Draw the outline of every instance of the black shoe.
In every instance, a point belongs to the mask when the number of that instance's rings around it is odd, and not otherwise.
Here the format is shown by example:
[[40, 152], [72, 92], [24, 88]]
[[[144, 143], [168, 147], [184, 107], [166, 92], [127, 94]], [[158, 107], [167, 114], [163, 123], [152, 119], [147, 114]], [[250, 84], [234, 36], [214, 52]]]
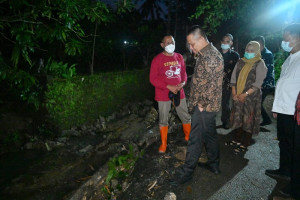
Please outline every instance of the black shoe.
[[222, 173], [221, 172], [219, 168], [219, 167], [208, 165], [210, 164], [204, 163], [198, 163], [198, 166], [206, 169], [217, 175], [218, 174]]
[[266, 169], [265, 174], [273, 178], [278, 178], [286, 180], [290, 180], [290, 176], [285, 173], [284, 173], [278, 169], [276, 170], [267, 170]]
[[291, 193], [291, 187], [292, 186], [288, 185], [287, 186], [280, 190], [279, 189], [280, 194], [284, 195], [286, 197], [291, 197], [292, 196]]
[[262, 126], [269, 125], [273, 122], [271, 120], [269, 121], [264, 121], [259, 125]]
[[185, 183], [192, 179], [192, 175], [178, 175], [176, 176], [172, 179], [169, 181], [170, 185], [175, 186], [177, 186]]
[[224, 123], [223, 122], [222, 128], [225, 129], [229, 129], [230, 128], [229, 125], [228, 125]]

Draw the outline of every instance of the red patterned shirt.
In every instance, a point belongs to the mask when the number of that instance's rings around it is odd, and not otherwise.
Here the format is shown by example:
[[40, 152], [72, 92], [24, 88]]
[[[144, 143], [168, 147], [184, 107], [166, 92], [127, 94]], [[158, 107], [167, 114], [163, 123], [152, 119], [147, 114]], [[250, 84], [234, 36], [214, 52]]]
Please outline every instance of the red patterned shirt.
[[[155, 87], [155, 100], [158, 101], [170, 101], [168, 94], [169, 93], [169, 89], [167, 89], [167, 85], [174, 85], [174, 86], [187, 81], [186, 67], [183, 59], [182, 55], [178, 53], [174, 53], [173, 56], [167, 56], [162, 53], [161, 53], [154, 57], [152, 61], [150, 72], [150, 80], [151, 84]], [[180, 94], [180, 99], [181, 99], [185, 98], [185, 94], [183, 89], [181, 89]]]

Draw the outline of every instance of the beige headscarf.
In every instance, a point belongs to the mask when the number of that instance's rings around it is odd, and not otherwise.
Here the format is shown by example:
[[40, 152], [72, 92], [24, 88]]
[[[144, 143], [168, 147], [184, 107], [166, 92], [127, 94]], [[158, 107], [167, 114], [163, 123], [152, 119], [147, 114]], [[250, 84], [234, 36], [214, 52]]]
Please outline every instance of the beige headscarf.
[[245, 64], [239, 74], [238, 80], [237, 83], [237, 94], [239, 94], [243, 93], [248, 75], [251, 70], [254, 63], [260, 60], [261, 60], [260, 44], [258, 42], [254, 41], [251, 41], [247, 44], [246, 49], [247, 49], [250, 44], [252, 46], [254, 51], [253, 53], [255, 53], [255, 57], [251, 59], [246, 59], [244, 56], [242, 59], [245, 63]]

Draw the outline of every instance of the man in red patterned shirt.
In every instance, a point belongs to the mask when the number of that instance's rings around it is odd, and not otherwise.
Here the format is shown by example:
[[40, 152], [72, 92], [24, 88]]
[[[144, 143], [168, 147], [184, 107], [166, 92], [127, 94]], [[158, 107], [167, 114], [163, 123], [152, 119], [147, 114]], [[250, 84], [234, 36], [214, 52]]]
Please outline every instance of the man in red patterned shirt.
[[182, 55], [178, 53], [174, 52], [175, 48], [175, 43], [174, 38], [170, 35], [166, 35], [163, 39], [160, 45], [165, 50], [153, 58], [150, 71], [150, 80], [151, 84], [155, 87], [155, 99], [158, 103], [159, 111], [159, 122], [161, 138], [161, 145], [159, 148], [159, 153], [165, 153], [167, 145], [168, 122], [168, 118], [169, 112], [171, 108], [171, 103], [170, 95], [177, 96], [178, 98], [178, 102], [175, 102], [176, 110], [179, 117], [183, 124], [183, 129], [185, 136], [185, 140], [188, 141], [191, 127], [191, 118], [188, 112], [183, 86], [186, 84], [187, 79], [186, 68]]

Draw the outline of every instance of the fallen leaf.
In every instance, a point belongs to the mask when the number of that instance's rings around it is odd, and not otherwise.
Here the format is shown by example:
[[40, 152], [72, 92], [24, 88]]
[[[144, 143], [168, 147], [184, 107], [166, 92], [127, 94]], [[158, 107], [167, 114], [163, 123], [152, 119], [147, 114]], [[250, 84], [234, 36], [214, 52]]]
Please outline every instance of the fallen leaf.
[[[148, 189], [149, 192], [157, 183], [157, 180], [155, 180]], [[149, 186], [149, 185], [148, 184], [148, 186]]]
[[188, 184], [187, 188], [186, 188], [188, 193], [191, 193], [192, 191], [192, 187], [189, 185]]
[[91, 170], [95, 171], [95, 170], [93, 166], [89, 164], [88, 166], [89, 166]]
[[88, 176], [86, 177], [80, 178], [76, 181], [78, 182], [85, 181], [91, 178], [93, 176]]

